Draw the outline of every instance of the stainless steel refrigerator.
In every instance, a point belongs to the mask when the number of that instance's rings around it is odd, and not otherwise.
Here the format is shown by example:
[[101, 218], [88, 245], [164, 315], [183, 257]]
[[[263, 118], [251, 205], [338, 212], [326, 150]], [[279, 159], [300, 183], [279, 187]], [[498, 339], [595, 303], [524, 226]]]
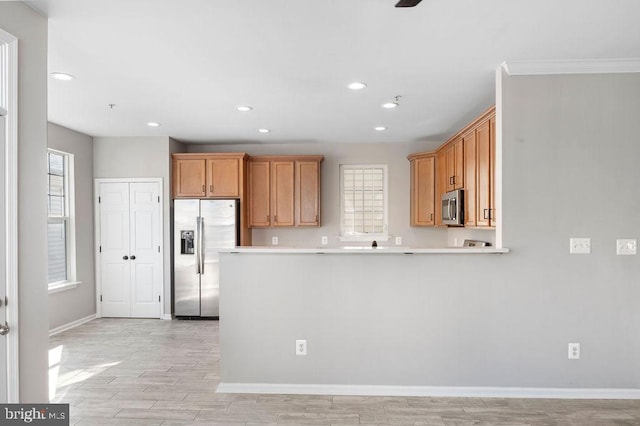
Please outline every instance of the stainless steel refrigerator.
[[219, 317], [219, 249], [236, 247], [239, 240], [239, 200], [214, 200], [180, 199], [174, 201], [174, 313], [176, 317]]

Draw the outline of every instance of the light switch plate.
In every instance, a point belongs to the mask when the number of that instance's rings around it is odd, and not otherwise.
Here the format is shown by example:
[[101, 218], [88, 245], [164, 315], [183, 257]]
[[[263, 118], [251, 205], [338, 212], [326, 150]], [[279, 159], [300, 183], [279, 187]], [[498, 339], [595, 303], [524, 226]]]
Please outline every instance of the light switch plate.
[[321, 244], [323, 245], [327, 245], [328, 243], [328, 237], [326, 236], [322, 236], [321, 239]]
[[616, 255], [637, 255], [637, 239], [616, 239]]
[[272, 239], [272, 245], [278, 245], [279, 241], [278, 242], [278, 238], [277, 236], [273, 236]]
[[590, 238], [570, 238], [570, 254], [590, 254], [591, 250], [591, 242]]
[[395, 238], [395, 245], [399, 246], [402, 245], [402, 237], [398, 236], [396, 237]]

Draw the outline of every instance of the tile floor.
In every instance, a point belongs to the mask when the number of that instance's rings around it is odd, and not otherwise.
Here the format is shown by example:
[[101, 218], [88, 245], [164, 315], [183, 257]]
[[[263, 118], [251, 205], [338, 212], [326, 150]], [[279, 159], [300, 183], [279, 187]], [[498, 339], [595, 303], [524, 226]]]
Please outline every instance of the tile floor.
[[241, 426], [287, 424], [292, 425], [463, 425], [561, 425], [591, 426], [612, 425], [640, 425], [640, 400], [557, 400], [523, 399], [328, 396], [236, 394], [216, 394], [215, 389], [219, 381], [218, 321], [173, 321], [118, 319], [98, 319], [50, 338], [51, 378], [56, 391], [52, 401], [70, 403], [71, 425], [208, 425], [212, 426], [225, 425]]

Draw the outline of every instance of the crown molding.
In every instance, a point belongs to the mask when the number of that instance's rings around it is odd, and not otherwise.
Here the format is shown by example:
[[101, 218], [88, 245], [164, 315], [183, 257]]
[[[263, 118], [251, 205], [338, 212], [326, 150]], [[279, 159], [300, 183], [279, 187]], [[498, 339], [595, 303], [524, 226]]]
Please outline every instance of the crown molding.
[[501, 66], [509, 76], [527, 75], [543, 75], [566, 74], [593, 74], [616, 73], [636, 73], [640, 72], [640, 58], [627, 58], [623, 59], [591, 60], [550, 60], [528, 61], [504, 61]]

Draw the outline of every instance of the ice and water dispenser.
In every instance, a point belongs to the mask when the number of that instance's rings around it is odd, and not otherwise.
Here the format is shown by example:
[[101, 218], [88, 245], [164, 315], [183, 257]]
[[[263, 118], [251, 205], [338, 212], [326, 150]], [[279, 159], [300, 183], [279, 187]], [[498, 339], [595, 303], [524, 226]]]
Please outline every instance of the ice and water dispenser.
[[194, 231], [190, 230], [180, 230], [181, 242], [181, 254], [194, 254]]

